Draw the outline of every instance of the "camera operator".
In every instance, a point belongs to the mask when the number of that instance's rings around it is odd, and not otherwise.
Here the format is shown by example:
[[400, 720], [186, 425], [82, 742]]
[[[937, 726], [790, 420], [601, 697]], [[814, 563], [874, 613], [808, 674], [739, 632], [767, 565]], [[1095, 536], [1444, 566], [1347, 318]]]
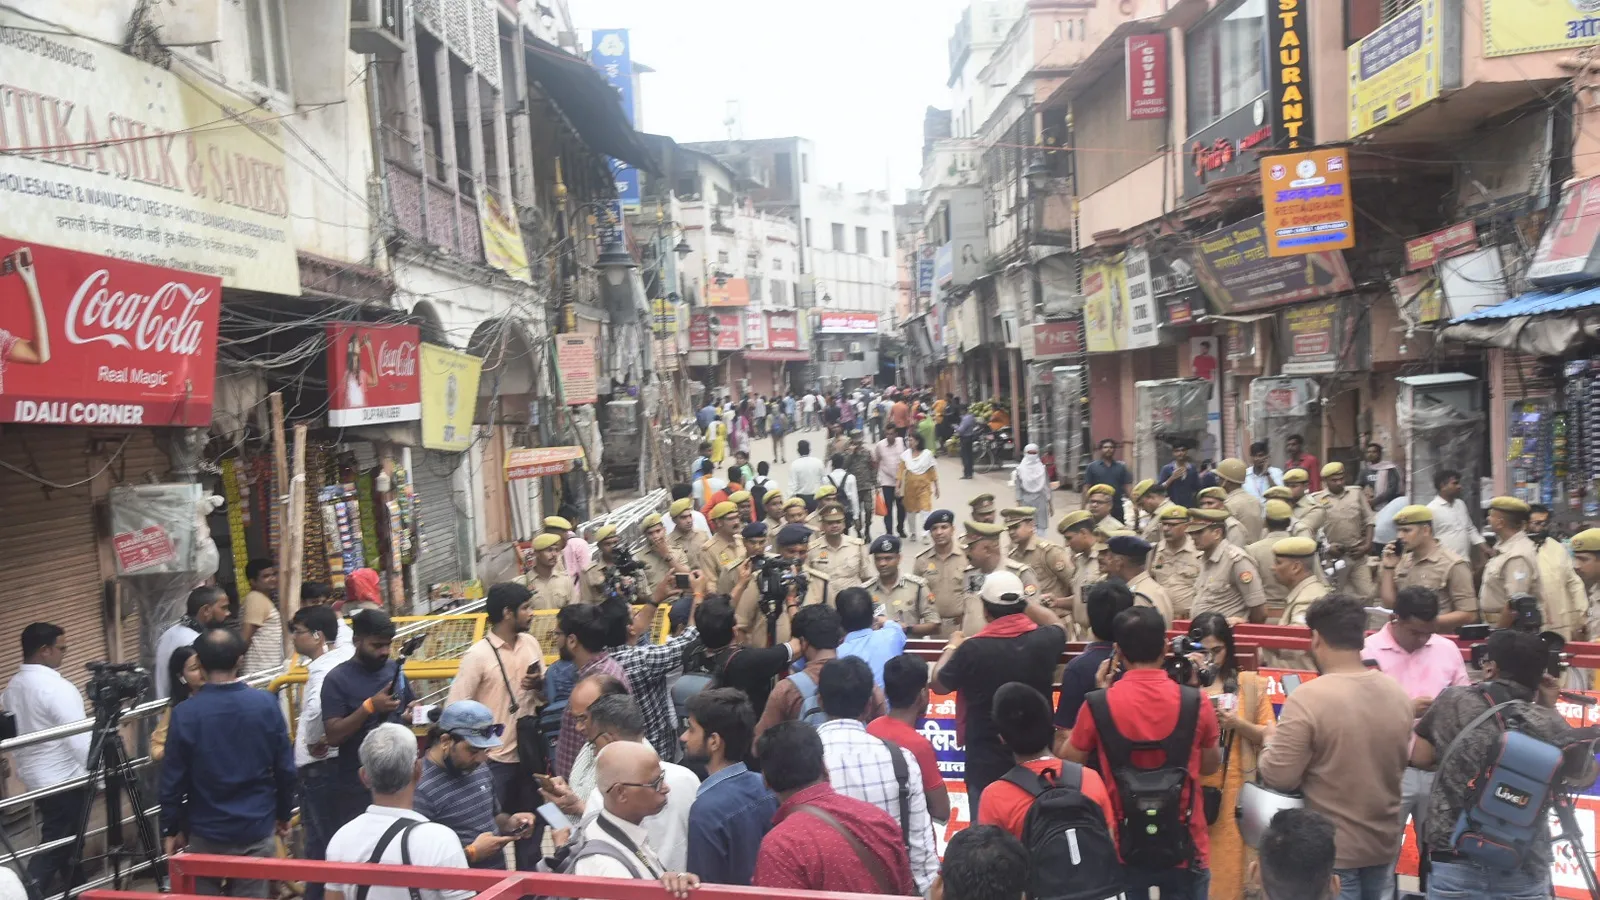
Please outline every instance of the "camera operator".
[[736, 608], [737, 625], [743, 632], [743, 641], [748, 646], [762, 648], [789, 642], [791, 617], [801, 606], [830, 602], [829, 579], [821, 573], [805, 567], [812, 531], [804, 525], [788, 524], [776, 536], [777, 556], [749, 557], [740, 561], [736, 569], [736, 580], [731, 595]]
[[1336, 870], [1343, 884], [1341, 897], [1357, 900], [1381, 900], [1391, 895], [1394, 858], [1404, 829], [1400, 821], [1402, 779], [1414, 720], [1412, 700], [1394, 679], [1363, 664], [1366, 612], [1361, 599], [1336, 593], [1314, 602], [1305, 615], [1311, 633], [1310, 651], [1320, 675], [1292, 692], [1283, 706], [1275, 734], [1263, 750], [1257, 765], [1262, 784], [1278, 791], [1301, 791], [1307, 806], [1329, 816], [1338, 831]]
[[[1551, 897], [1552, 848], [1541, 815], [1520, 868], [1507, 871], [1485, 867], [1456, 854], [1451, 841], [1475, 788], [1496, 756], [1507, 723], [1523, 735], [1560, 746], [1560, 739], [1572, 729], [1554, 707], [1558, 693], [1557, 679], [1548, 673], [1549, 650], [1536, 634], [1511, 630], [1493, 632], [1485, 643], [1484, 680], [1478, 684], [1448, 688], [1439, 695], [1417, 725], [1411, 763], [1419, 768], [1432, 769], [1460, 737], [1447, 767], [1437, 771], [1429, 802], [1426, 829], [1421, 840], [1432, 864], [1429, 897], [1470, 896], [1489, 898]], [[1572, 762], [1560, 772], [1569, 787], [1593, 783], [1596, 763], [1588, 752], [1573, 771]], [[1467, 726], [1492, 707], [1506, 701], [1519, 701], [1496, 721], [1484, 722], [1463, 735]]]
[[[1480, 591], [1480, 608], [1485, 621], [1495, 623], [1501, 628], [1512, 628], [1517, 614], [1509, 601], [1514, 594], [1525, 593], [1542, 598], [1537, 548], [1524, 530], [1532, 510], [1528, 503], [1514, 497], [1502, 496], [1491, 499], [1487, 522], [1497, 537], [1494, 555], [1485, 566]], [[1549, 621], [1550, 617], [1545, 609], [1544, 621]]]
[[1473, 578], [1470, 563], [1448, 549], [1436, 539], [1434, 532], [1434, 510], [1427, 506], [1411, 505], [1401, 509], [1394, 517], [1398, 538], [1383, 548], [1378, 596], [1385, 607], [1396, 609], [1398, 595], [1411, 586], [1423, 587], [1435, 594], [1438, 614], [1433, 626], [1441, 633], [1452, 632], [1458, 627], [1477, 621], [1479, 616], [1478, 601], [1473, 589]]
[[641, 578], [643, 566], [633, 560], [631, 556], [622, 546], [622, 538], [615, 525], [606, 524], [594, 532], [599, 553], [582, 573], [580, 580], [580, 601], [592, 604], [607, 600], [615, 587], [619, 597], [629, 604], [645, 602], [643, 596], [648, 590]]

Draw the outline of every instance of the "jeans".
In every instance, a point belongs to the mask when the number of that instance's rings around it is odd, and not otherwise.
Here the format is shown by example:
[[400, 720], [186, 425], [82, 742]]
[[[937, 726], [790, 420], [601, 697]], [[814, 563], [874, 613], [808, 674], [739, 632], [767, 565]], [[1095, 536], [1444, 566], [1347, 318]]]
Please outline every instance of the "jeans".
[[[41, 798], [34, 803], [38, 818], [41, 844], [75, 835], [81, 826], [84, 806], [92, 797], [87, 788], [81, 787]], [[58, 849], [34, 855], [28, 863], [28, 875], [38, 886], [42, 895], [46, 896], [81, 882], [81, 869], [69, 878], [65, 870], [73, 848], [70, 844]], [[59, 886], [52, 884], [59, 877], [63, 880]]]
[[1128, 888], [1127, 897], [1142, 900], [1148, 897], [1151, 888], [1159, 888], [1160, 900], [1208, 900], [1210, 877], [1208, 870], [1174, 869], [1151, 871], [1125, 866], [1125, 876]]
[[[519, 779], [520, 765], [490, 761], [488, 765], [494, 784], [499, 811], [508, 813], [531, 812], [543, 802], [534, 788], [530, 779]], [[517, 870], [532, 871], [542, 856], [541, 849], [544, 827], [543, 821], [539, 820], [529, 837], [513, 842]]]
[[1393, 868], [1388, 863], [1366, 867], [1346, 869], [1335, 869], [1333, 873], [1340, 878], [1340, 887], [1339, 900], [1393, 900], [1394, 892]]
[[[188, 850], [195, 853], [258, 858], [273, 858], [276, 853], [276, 836], [269, 834], [266, 838], [252, 843], [238, 844], [215, 842], [198, 835], [191, 835], [188, 842]], [[195, 881], [197, 895], [267, 898], [269, 882], [264, 879], [248, 879], [197, 877]]]
[[[326, 847], [336, 828], [337, 812], [335, 795], [336, 765], [333, 761], [312, 762], [299, 768], [300, 804], [305, 858], [311, 860], [325, 860]], [[306, 882], [304, 900], [322, 900], [325, 886], [321, 883]]]
[[1507, 871], [1489, 869], [1469, 863], [1457, 862], [1433, 862], [1427, 893], [1428, 900], [1480, 900], [1545, 900], [1553, 895], [1548, 868], [1535, 873], [1523, 870]]
[[[895, 486], [881, 486], [880, 490], [886, 503], [883, 519], [886, 534], [898, 533], [900, 537], [905, 537], [905, 510], [902, 502], [897, 499]], [[894, 524], [897, 518], [898, 525]]]

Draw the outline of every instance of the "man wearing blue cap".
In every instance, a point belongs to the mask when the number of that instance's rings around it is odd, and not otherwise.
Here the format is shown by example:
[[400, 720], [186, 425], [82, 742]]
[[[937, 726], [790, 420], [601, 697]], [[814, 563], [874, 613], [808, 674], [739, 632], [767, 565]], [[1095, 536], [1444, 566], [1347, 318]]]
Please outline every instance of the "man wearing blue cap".
[[875, 606], [875, 614], [899, 623], [910, 637], [932, 636], [939, 631], [939, 616], [928, 590], [925, 580], [915, 575], [902, 575], [900, 570], [902, 542], [896, 535], [883, 535], [873, 541], [869, 548], [877, 575], [863, 586], [872, 596]]
[[522, 834], [531, 834], [537, 822], [532, 812], [500, 812], [487, 762], [490, 750], [500, 747], [505, 725], [496, 722], [490, 708], [474, 700], [459, 700], [445, 707], [429, 734], [430, 744], [423, 761], [423, 772], [415, 790], [413, 809], [431, 821], [450, 827], [461, 841], [469, 864], [472, 868], [505, 869], [503, 847]]
[[927, 587], [927, 599], [933, 603], [939, 624], [937, 636], [946, 638], [960, 628], [965, 610], [965, 595], [962, 574], [969, 565], [965, 552], [955, 540], [955, 516], [950, 510], [940, 509], [929, 513], [923, 522], [930, 535], [933, 545], [918, 554], [913, 565], [913, 574], [924, 581]]

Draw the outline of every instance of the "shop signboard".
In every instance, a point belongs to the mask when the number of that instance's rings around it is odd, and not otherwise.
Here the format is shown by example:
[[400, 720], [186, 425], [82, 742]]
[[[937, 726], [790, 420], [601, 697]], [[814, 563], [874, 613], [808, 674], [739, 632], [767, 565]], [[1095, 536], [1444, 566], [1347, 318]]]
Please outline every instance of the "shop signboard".
[[1125, 38], [1125, 93], [1127, 100], [1126, 116], [1130, 120], [1163, 119], [1168, 115], [1168, 62], [1166, 36], [1161, 33], [1140, 35], [1131, 35]]
[[423, 342], [420, 352], [421, 374], [421, 413], [422, 443], [426, 449], [463, 452], [471, 446], [473, 422], [477, 406], [477, 393], [483, 361], [480, 357]]
[[1600, 176], [1594, 176], [1569, 187], [1565, 192], [1555, 215], [1547, 226], [1527, 274], [1528, 280], [1536, 286], [1551, 287], [1600, 278]]
[[1191, 199], [1204, 192], [1208, 184], [1225, 179], [1254, 174], [1257, 170], [1255, 154], [1249, 151], [1269, 148], [1273, 137], [1273, 125], [1268, 120], [1268, 94], [1263, 94], [1187, 139], [1184, 167], [1183, 200]]
[[595, 337], [587, 334], [566, 333], [555, 335], [557, 368], [560, 380], [564, 403], [570, 406], [596, 403], [598, 399], [598, 372]]
[[1442, 86], [1442, 62], [1438, 0], [1423, 0], [1406, 9], [1347, 49], [1349, 130], [1352, 138], [1409, 113], [1438, 97]]
[[1347, 153], [1342, 148], [1266, 156], [1260, 160], [1265, 234], [1269, 257], [1296, 256], [1314, 252], [1354, 247], [1353, 208]]
[[939, 246], [935, 252], [934, 267], [934, 276], [936, 284], [941, 287], [947, 287], [951, 285], [954, 275], [954, 247], [953, 243], [948, 242]]
[[1319, 375], [1363, 369], [1365, 365], [1361, 344], [1355, 333], [1353, 306], [1339, 299], [1295, 306], [1280, 313], [1280, 346], [1284, 348], [1287, 356], [1282, 365], [1282, 375]]
[[773, 311], [767, 313], [767, 339], [769, 349], [786, 350], [799, 349], [801, 345], [798, 330], [796, 313], [789, 311]]
[[1084, 265], [1083, 286], [1085, 298], [1084, 318], [1087, 349], [1089, 353], [1116, 352], [1125, 348], [1128, 336], [1125, 279], [1123, 256], [1119, 255]]
[[1032, 354], [1035, 359], [1050, 359], [1079, 354], [1084, 351], [1084, 323], [1080, 317], [1067, 320], [1036, 323], [1032, 325]]
[[936, 249], [930, 245], [921, 245], [918, 251], [917, 258], [917, 296], [924, 299], [931, 298], [935, 281], [936, 265]]
[[1554, 0], [1550, 2], [1530, 2], [1526, 0], [1482, 0], [1482, 26], [1485, 57], [1495, 57], [1554, 50], [1569, 50], [1600, 43], [1600, 6], [1591, 0]]
[[1445, 299], [1437, 273], [1430, 271], [1410, 272], [1391, 281], [1391, 289], [1395, 295], [1396, 303], [1404, 319], [1424, 324], [1438, 321], [1445, 317]]
[[531, 284], [532, 277], [519, 224], [515, 216], [509, 214], [492, 192], [486, 189], [480, 189], [479, 211], [480, 221], [480, 231], [486, 262], [516, 280]]
[[[634, 76], [635, 72], [631, 59], [631, 42], [629, 29], [594, 29], [591, 35], [591, 63], [600, 70], [609, 85], [617, 91], [617, 99], [630, 126], [635, 122]], [[636, 211], [640, 208], [641, 188], [638, 170], [621, 160], [611, 159], [610, 163], [620, 204], [625, 210]]]
[[876, 334], [878, 330], [878, 314], [869, 312], [825, 312], [818, 313], [818, 333], [827, 334]]
[[1477, 249], [1478, 239], [1475, 222], [1470, 220], [1405, 242], [1406, 268], [1410, 271], [1426, 268], [1464, 249]]
[[705, 307], [747, 307], [750, 302], [749, 280], [742, 278], [726, 278], [720, 284], [714, 279], [707, 279], [704, 289]]
[[723, 311], [711, 314], [710, 321], [714, 350], [731, 352], [740, 350], [744, 347], [741, 315], [736, 312]]
[[704, 312], [696, 312], [691, 315], [688, 332], [689, 340], [689, 345], [688, 349], [692, 352], [712, 351], [712, 341], [710, 324], [711, 314]]
[[1301, 150], [1315, 146], [1312, 94], [1310, 87], [1311, 65], [1310, 55], [1312, 43], [1309, 34], [1309, 0], [1274, 0], [1268, 20], [1268, 75], [1269, 93], [1272, 103], [1272, 146], [1278, 149]]
[[1124, 263], [1128, 334], [1126, 344], [1129, 349], [1155, 347], [1159, 341], [1158, 319], [1152, 284], [1150, 255], [1144, 248], [1134, 248], [1126, 252]]
[[143, 62], [114, 46], [39, 28], [36, 21], [0, 10], [0, 71], [4, 71], [4, 103], [0, 103], [0, 188], [6, 192], [5, 231], [23, 240], [220, 278], [225, 287], [292, 295], [300, 294], [298, 264], [289, 213], [289, 177], [283, 147], [289, 140], [277, 115], [209, 87], [203, 78], [188, 77]]
[[558, 446], [536, 448], [514, 448], [507, 451], [505, 467], [507, 480], [520, 480], [559, 475], [572, 471], [576, 463], [585, 458], [581, 446]]
[[767, 349], [766, 324], [766, 318], [759, 312], [748, 313], [743, 317], [744, 337], [744, 346], [753, 349]]
[[221, 285], [219, 277], [151, 266], [0, 236], [0, 422], [113, 426], [207, 426], [212, 417]]
[[418, 327], [406, 325], [371, 325], [359, 323], [342, 323], [328, 326], [328, 360], [329, 426], [336, 428], [415, 421], [421, 418], [421, 383], [419, 367], [420, 337]]
[[1273, 258], [1268, 255], [1264, 230], [1264, 215], [1257, 215], [1199, 238], [1196, 275], [1216, 311], [1229, 314], [1262, 309], [1329, 296], [1353, 289], [1353, 283], [1340, 250], [1321, 251], [1298, 256]]
[[653, 326], [658, 335], [667, 335], [676, 334], [678, 330], [678, 315], [677, 304], [667, 298], [659, 298], [652, 301]]

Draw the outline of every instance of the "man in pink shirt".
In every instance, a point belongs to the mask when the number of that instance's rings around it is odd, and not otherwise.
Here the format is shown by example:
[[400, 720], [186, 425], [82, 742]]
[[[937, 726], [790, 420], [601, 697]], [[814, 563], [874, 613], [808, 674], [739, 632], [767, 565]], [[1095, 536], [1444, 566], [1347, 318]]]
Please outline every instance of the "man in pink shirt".
[[[1365, 639], [1362, 659], [1394, 678], [1413, 700], [1416, 717], [1420, 719], [1435, 699], [1446, 687], [1471, 684], [1459, 647], [1454, 642], [1434, 631], [1439, 612], [1439, 599], [1434, 591], [1418, 585], [1401, 589], [1396, 596], [1391, 622]], [[1402, 821], [1409, 815], [1419, 836], [1424, 834], [1434, 772], [1408, 766], [1403, 776], [1401, 794]]]
[[[885, 428], [885, 437], [876, 443], [872, 450], [872, 458], [878, 474], [878, 486], [885, 502], [884, 527], [886, 534], [897, 534], [905, 538], [905, 513], [903, 504], [897, 497], [898, 476], [906, 446], [900, 426], [890, 425]], [[894, 523], [898, 517], [898, 526]]]

